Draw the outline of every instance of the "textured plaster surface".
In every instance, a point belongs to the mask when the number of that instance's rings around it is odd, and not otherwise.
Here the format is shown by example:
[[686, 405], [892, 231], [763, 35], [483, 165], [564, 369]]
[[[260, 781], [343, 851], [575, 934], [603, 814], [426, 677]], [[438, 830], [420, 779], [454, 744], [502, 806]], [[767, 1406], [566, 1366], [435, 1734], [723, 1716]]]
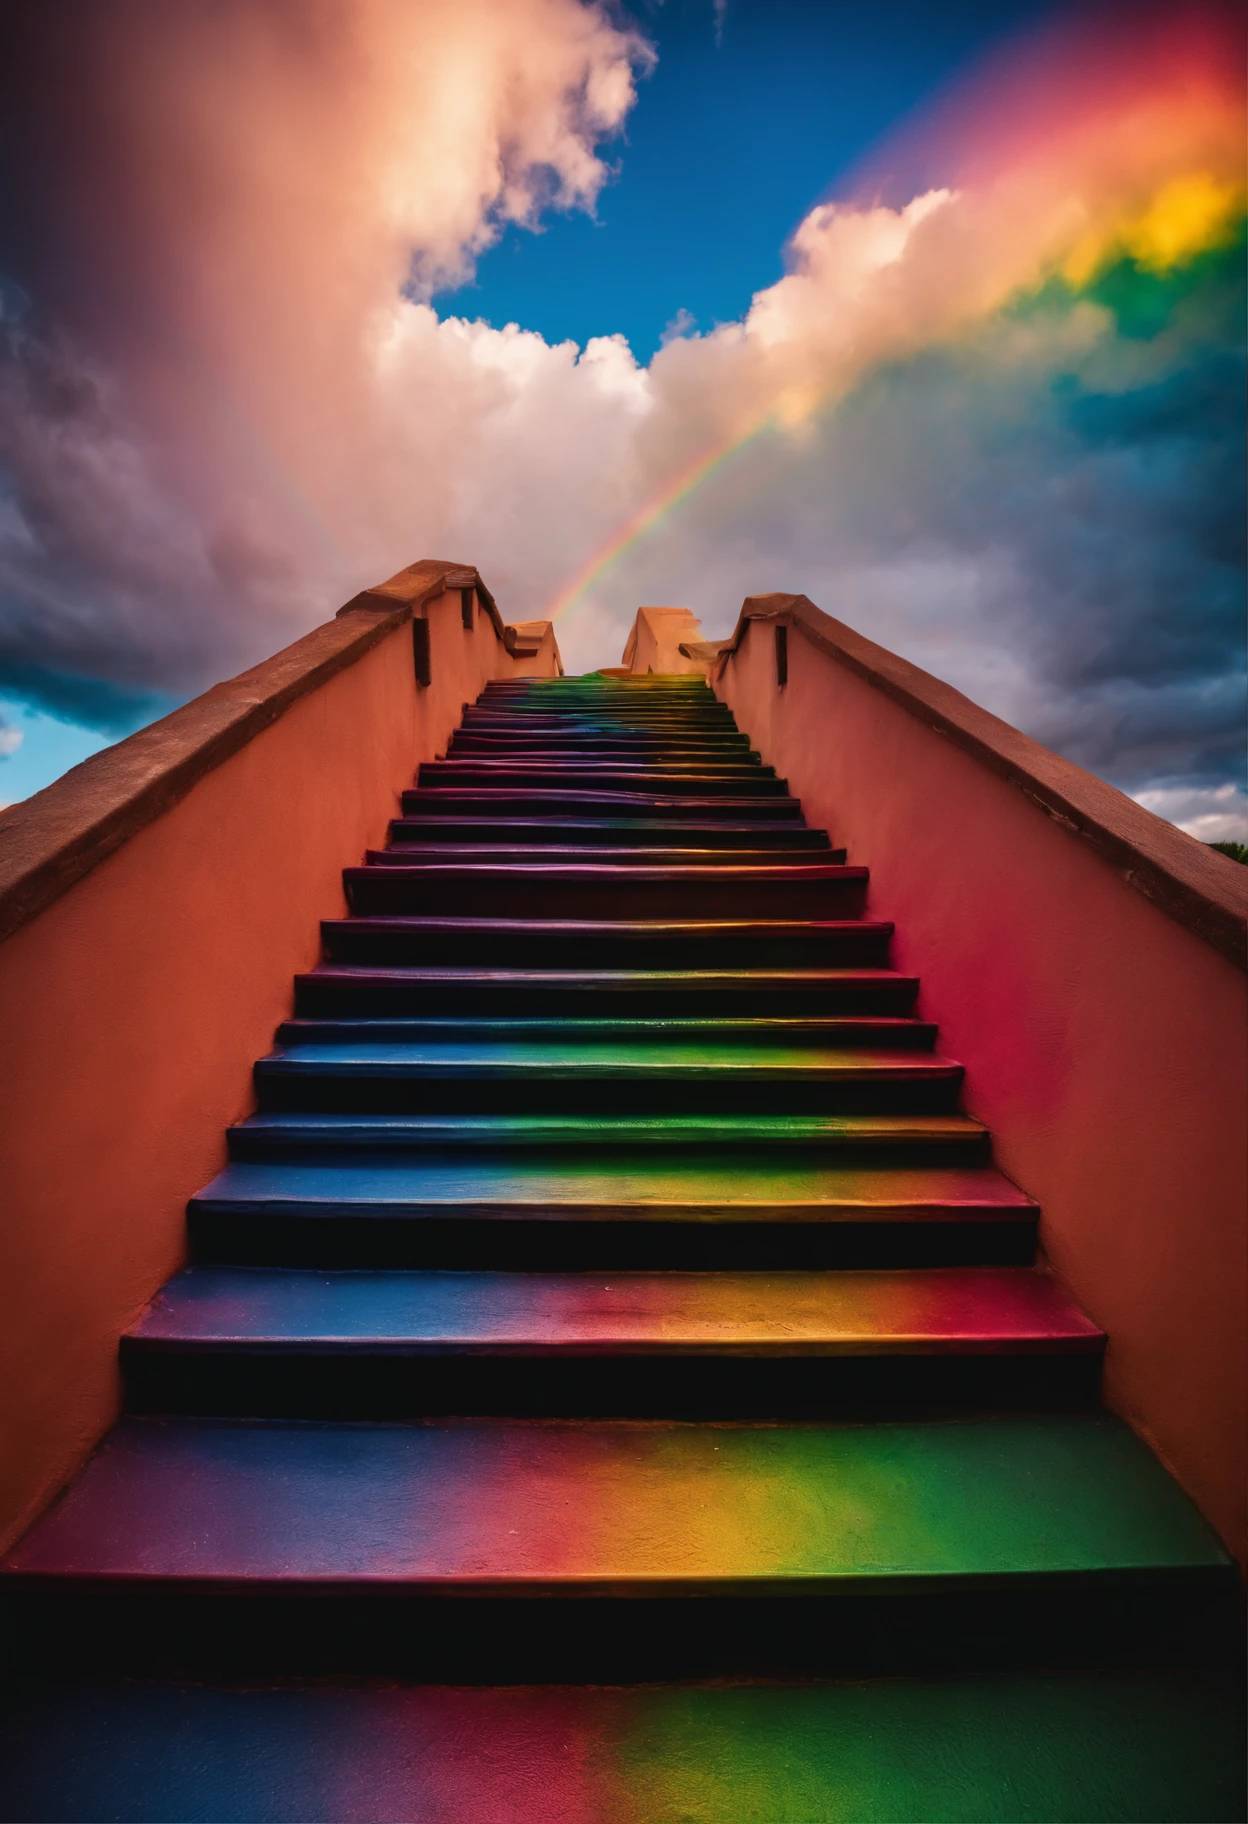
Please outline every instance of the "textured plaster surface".
[[771, 626], [748, 622], [715, 687], [743, 730], [801, 800], [806, 819], [871, 870], [868, 915], [897, 920], [893, 965], [922, 977], [921, 1014], [940, 1023], [940, 1050], [967, 1066], [965, 1107], [994, 1130], [998, 1163], [1043, 1205], [1042, 1238], [1051, 1261], [1084, 1310], [1108, 1332], [1106, 1396], [1155, 1447], [1242, 1560], [1248, 1548], [1245, 1508], [1246, 1362], [1245, 1210], [1248, 1206], [1248, 983], [1233, 963], [1142, 896], [1081, 838], [1064, 829], [1017, 788], [790, 627], [788, 686], [777, 689]]
[[0, 1539], [12, 1539], [76, 1468], [116, 1415], [118, 1336], [183, 1258], [186, 1200], [224, 1163], [224, 1128], [252, 1107], [251, 1066], [290, 1009], [291, 977], [319, 955], [318, 919], [343, 912], [341, 868], [381, 841], [419, 762], [443, 750], [463, 708], [489, 678], [549, 674], [558, 666], [552, 645], [520, 662], [508, 655], [491, 616], [480, 612], [465, 633], [458, 586], [420, 608], [430, 622], [434, 669], [427, 691], [414, 684], [411, 627], [404, 621], [253, 736], [0, 946], [0, 1021], [5, 1037], [0, 1102], [5, 1217], [0, 1237]]

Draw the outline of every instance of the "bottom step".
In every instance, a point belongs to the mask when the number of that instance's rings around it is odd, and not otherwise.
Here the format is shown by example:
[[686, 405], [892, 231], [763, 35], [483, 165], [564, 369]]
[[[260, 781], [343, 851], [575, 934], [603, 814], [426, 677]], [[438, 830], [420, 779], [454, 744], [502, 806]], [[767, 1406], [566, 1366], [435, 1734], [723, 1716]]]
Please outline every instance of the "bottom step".
[[1128, 1428], [1107, 1416], [1023, 1416], [945, 1423], [769, 1425], [483, 1420], [410, 1424], [123, 1421], [7, 1560], [20, 1664], [75, 1651], [123, 1662], [309, 1673], [364, 1668], [451, 1680], [589, 1680], [966, 1668], [991, 1660], [1023, 1665], [1113, 1655], [1209, 1653], [1234, 1619], [1237, 1582], [1228, 1557], [1187, 1498]]
[[293, 1687], [248, 1690], [156, 1684], [95, 1685], [14, 1691], [0, 1710], [0, 1819], [42, 1824], [127, 1820], [134, 1824], [569, 1824], [912, 1824], [917, 1820], [962, 1820], [969, 1824], [1222, 1824], [1245, 1817], [1242, 1736], [1243, 1690], [1232, 1680], [1209, 1675], [1032, 1673], [992, 1678], [773, 1685], [601, 1688]]

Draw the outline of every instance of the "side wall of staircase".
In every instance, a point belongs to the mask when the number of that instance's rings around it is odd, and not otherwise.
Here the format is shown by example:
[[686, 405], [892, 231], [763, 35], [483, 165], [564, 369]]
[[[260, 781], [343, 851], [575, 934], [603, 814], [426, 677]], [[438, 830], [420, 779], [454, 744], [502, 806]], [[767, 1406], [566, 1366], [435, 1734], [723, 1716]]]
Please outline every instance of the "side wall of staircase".
[[1248, 1551], [1244, 1496], [1248, 1415], [1244, 1269], [1248, 1146], [1248, 1001], [1245, 948], [1248, 873], [797, 596], [750, 597], [710, 679], [753, 745], [852, 861], [870, 857], [870, 916], [896, 921], [894, 968], [922, 976], [922, 1014], [939, 1021], [944, 1045], [966, 1065], [966, 1108], [993, 1129], [999, 1165], [1043, 1206], [1042, 1242], [1057, 1272], [1108, 1337], [1106, 1398], [1148, 1439], [1242, 1561]]
[[428, 559], [364, 594], [292, 647], [81, 765], [46, 790], [0, 814], [0, 1031], [4, 1032], [0, 1132], [4, 1206], [0, 1230], [0, 1546], [15, 1537], [84, 1458], [117, 1414], [117, 1337], [183, 1258], [186, 1200], [225, 1163], [224, 1130], [253, 1106], [252, 1065], [289, 1009], [292, 975], [318, 960], [320, 918], [344, 912], [342, 865], [380, 842], [418, 763], [442, 751], [463, 710], [490, 679], [556, 675], [562, 668], [549, 624], [506, 627], [476, 570]]

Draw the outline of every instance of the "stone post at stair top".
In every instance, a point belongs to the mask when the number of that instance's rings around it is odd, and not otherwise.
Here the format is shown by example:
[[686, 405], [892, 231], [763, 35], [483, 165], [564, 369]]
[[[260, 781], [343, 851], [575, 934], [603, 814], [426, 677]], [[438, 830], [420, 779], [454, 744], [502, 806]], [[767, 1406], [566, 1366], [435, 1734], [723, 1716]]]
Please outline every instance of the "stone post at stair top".
[[702, 641], [700, 621], [687, 608], [643, 606], [639, 607], [622, 656], [620, 671], [634, 675], [707, 674], [712, 660], [718, 653], [720, 643]]

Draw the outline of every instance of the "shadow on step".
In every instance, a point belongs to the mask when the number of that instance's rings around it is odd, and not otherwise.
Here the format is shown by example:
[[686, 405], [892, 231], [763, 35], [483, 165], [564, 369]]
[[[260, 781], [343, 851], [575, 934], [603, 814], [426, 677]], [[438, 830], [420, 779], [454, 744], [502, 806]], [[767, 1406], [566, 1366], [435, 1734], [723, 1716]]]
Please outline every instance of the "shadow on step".
[[902, 1577], [849, 1592], [792, 1589], [789, 1595], [537, 1596], [407, 1594], [392, 1585], [363, 1594], [330, 1585], [275, 1594], [216, 1583], [193, 1589], [119, 1578], [105, 1586], [14, 1591], [5, 1601], [5, 1630], [15, 1664], [27, 1675], [93, 1672], [217, 1678], [359, 1674], [471, 1685], [532, 1682], [625, 1683], [675, 1679], [949, 1675], [1055, 1667], [1234, 1669], [1242, 1663], [1239, 1616], [1227, 1571], [1165, 1573], [950, 1577], [941, 1592], [912, 1587]]

